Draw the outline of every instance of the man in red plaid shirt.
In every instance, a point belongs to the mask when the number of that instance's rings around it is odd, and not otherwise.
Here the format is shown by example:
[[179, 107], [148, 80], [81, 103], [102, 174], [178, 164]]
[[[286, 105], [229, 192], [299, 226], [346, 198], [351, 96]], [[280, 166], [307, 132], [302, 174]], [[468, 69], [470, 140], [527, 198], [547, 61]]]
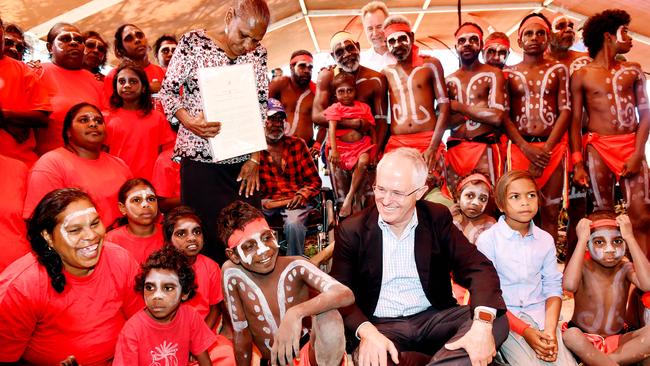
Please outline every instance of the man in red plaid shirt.
[[285, 135], [286, 119], [286, 114], [282, 105], [278, 100], [269, 97], [265, 132], [268, 149], [261, 152], [259, 174], [261, 189], [263, 212], [270, 223], [282, 221], [287, 242], [287, 255], [302, 255], [304, 251], [304, 244], [306, 229], [305, 222], [309, 211], [313, 208], [310, 203], [319, 192], [321, 187], [321, 180], [314, 162], [304, 141], [299, 138]]

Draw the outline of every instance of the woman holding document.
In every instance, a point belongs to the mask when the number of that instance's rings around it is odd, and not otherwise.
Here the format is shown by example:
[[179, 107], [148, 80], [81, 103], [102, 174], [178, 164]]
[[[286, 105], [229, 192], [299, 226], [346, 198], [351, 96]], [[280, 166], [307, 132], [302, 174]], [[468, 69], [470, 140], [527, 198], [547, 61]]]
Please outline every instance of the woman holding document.
[[217, 135], [222, 127], [219, 121], [208, 121], [204, 118], [202, 99], [198, 79], [198, 71], [202, 68], [244, 64], [252, 64], [255, 72], [260, 110], [263, 123], [266, 119], [266, 107], [268, 95], [267, 62], [267, 50], [260, 44], [270, 20], [269, 8], [264, 0], [234, 0], [226, 15], [224, 32], [211, 39], [205, 30], [195, 30], [183, 35], [171, 60], [159, 95], [168, 119], [179, 126], [174, 155], [181, 158], [181, 202], [195, 209], [202, 218], [206, 229], [204, 233], [207, 244], [204, 248], [205, 254], [220, 263], [225, 261], [225, 245], [218, 241], [215, 225], [217, 217], [221, 209], [236, 199], [243, 199], [260, 208], [259, 185], [259, 152], [218, 161], [214, 158], [208, 139]]

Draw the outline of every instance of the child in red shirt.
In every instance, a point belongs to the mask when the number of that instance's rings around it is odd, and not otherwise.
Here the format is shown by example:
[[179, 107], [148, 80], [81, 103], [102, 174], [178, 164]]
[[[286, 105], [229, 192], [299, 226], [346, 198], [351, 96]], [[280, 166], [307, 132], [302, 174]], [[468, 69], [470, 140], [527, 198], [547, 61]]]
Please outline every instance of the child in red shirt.
[[113, 91], [110, 100], [111, 109], [107, 124], [107, 136], [106, 143], [111, 154], [119, 157], [129, 166], [135, 177], [141, 177], [151, 180], [155, 163], [158, 156], [163, 149], [172, 145], [175, 141], [175, 135], [163, 114], [153, 108], [150, 86], [145, 73], [140, 67], [132, 63], [123, 63], [118, 67], [116, 76], [113, 80]]
[[189, 365], [190, 355], [194, 356], [201, 366], [211, 366], [208, 349], [216, 340], [216, 336], [206, 325], [196, 311], [183, 303], [192, 297], [195, 292], [194, 273], [184, 255], [169, 245], [150, 255], [141, 268], [141, 272], [135, 277], [135, 289], [143, 294], [146, 305], [145, 309], [135, 314], [127, 321], [118, 338], [113, 366], [126, 365], [130, 366], [159, 364], [166, 365]]
[[118, 193], [118, 207], [123, 216], [115, 221], [106, 235], [107, 240], [120, 245], [129, 251], [138, 263], [143, 263], [152, 252], [163, 247], [163, 239], [162, 230], [158, 222], [159, 215], [156, 192], [152, 184], [144, 178], [133, 178], [125, 182], [121, 187]]
[[[220, 304], [223, 300], [221, 281], [222, 281], [221, 270], [218, 264], [206, 256], [199, 254], [204, 245], [201, 220], [192, 208], [185, 206], [178, 206], [167, 213], [163, 222], [163, 230], [166, 246], [172, 246], [183, 253], [194, 270], [197, 286], [196, 295], [186, 304], [193, 308], [214, 332], [218, 328], [221, 314]], [[217, 334], [217, 343], [209, 349], [210, 358], [214, 365], [231, 365], [235, 363], [234, 353], [232, 343], [225, 337]]]

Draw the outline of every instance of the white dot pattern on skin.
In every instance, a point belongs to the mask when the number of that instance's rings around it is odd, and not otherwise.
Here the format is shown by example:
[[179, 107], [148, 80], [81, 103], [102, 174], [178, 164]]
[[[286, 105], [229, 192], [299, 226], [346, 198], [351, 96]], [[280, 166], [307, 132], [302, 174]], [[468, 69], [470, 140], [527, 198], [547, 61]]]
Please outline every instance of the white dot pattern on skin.
[[287, 300], [288, 303], [292, 303], [294, 299], [293, 297], [288, 297]]
[[287, 277], [287, 278], [289, 282], [293, 282], [294, 277], [292, 276], [294, 275], [289, 274]]
[[259, 315], [257, 318], [258, 320], [263, 321], [265, 320], [265, 317], [263, 315]]
[[254, 310], [257, 314], [258, 313], [262, 310], [261, 309], [258, 305], [254, 305]]
[[303, 275], [304, 275], [305, 271], [305, 269], [306, 268], [302, 267], [300, 269], [300, 274]]
[[291, 291], [292, 287], [290, 286], [286, 286], [286, 290], [289, 291]]
[[242, 282], [239, 283], [239, 287], [242, 291], [246, 291], [244, 290], [246, 289], [244, 283]]
[[234, 288], [233, 287], [231, 284], [228, 284], [228, 289], [229, 291], [233, 291]]
[[294, 268], [291, 272], [294, 277], [297, 275], [297, 270]]
[[254, 301], [256, 298], [256, 297], [252, 292], [248, 292], [247, 294], [249, 299]]
[[263, 327], [263, 331], [267, 334], [270, 334], [271, 332], [270, 328], [266, 327]]

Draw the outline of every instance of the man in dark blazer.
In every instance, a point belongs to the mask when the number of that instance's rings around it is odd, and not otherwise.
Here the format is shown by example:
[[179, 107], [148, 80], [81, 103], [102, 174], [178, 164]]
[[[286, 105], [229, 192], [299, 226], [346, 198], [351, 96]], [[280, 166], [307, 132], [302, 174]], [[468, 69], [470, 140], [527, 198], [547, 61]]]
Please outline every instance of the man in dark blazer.
[[[495, 348], [507, 338], [508, 326], [498, 276], [491, 262], [476, 249], [453, 224], [451, 214], [445, 206], [420, 200], [426, 192], [427, 166], [417, 149], [401, 148], [385, 155], [378, 165], [376, 183], [373, 187], [377, 204], [345, 220], [337, 230], [331, 275], [354, 291], [356, 303], [341, 310], [349, 338], [353, 340], [354, 355], [361, 366], [375, 366], [420, 364], [439, 365], [487, 365], [495, 354]], [[451, 284], [452, 275], [455, 282], [468, 289], [471, 293], [469, 306], [458, 306], [452, 295]]]

